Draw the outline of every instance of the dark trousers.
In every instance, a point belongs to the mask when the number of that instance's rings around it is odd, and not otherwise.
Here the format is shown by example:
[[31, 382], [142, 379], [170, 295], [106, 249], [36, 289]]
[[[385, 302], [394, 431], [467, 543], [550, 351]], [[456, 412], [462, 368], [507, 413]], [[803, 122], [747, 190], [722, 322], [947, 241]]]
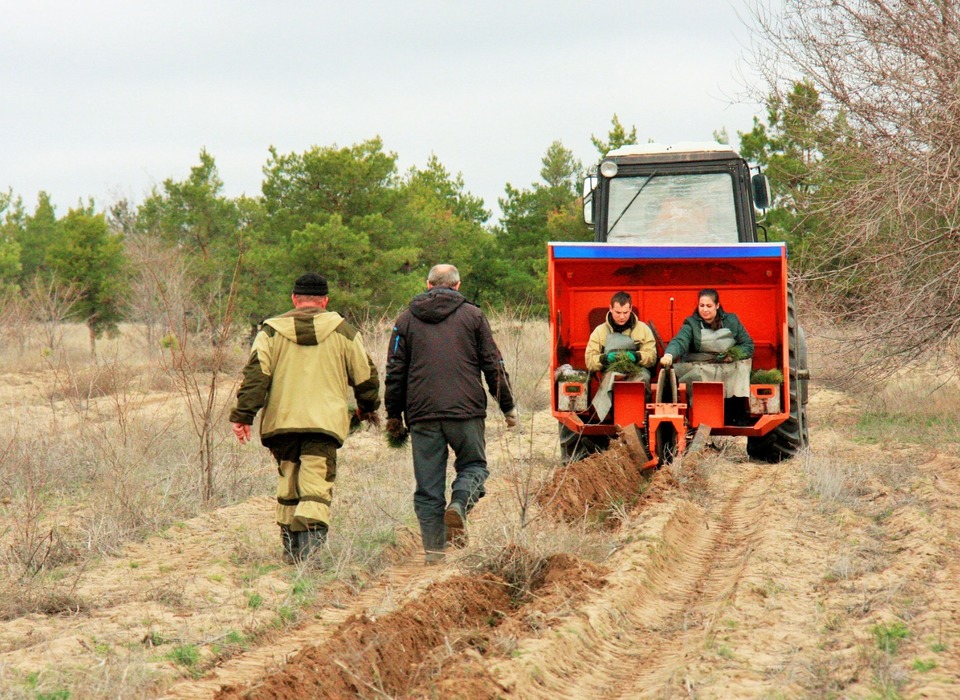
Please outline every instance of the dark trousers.
[[416, 487], [414, 498], [414, 509], [420, 524], [425, 550], [443, 550], [445, 538], [444, 513], [447, 507], [446, 492], [446, 479], [448, 450], [452, 449], [455, 455], [454, 467], [456, 472], [451, 491], [464, 498], [468, 511], [485, 493], [484, 484], [489, 474], [485, 454], [485, 418], [459, 420], [448, 419], [417, 422], [410, 427]]

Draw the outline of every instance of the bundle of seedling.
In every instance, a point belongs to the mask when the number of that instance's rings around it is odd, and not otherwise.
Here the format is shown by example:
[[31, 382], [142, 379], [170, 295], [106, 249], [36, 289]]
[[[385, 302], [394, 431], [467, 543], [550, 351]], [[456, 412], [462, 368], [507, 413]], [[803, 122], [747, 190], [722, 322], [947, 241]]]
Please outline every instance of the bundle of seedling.
[[737, 361], [745, 359], [748, 357], [747, 353], [741, 346], [735, 345], [724, 352], [717, 355], [717, 360], [722, 362], [731, 361]]
[[765, 370], [759, 369], [752, 372], [750, 380], [751, 384], [758, 384], [777, 385], [783, 383], [783, 377], [782, 372], [778, 369], [767, 369]]
[[629, 351], [618, 351], [607, 355], [609, 361], [605, 370], [607, 372], [614, 372], [628, 376], [633, 376], [639, 373], [641, 369], [636, 353]]

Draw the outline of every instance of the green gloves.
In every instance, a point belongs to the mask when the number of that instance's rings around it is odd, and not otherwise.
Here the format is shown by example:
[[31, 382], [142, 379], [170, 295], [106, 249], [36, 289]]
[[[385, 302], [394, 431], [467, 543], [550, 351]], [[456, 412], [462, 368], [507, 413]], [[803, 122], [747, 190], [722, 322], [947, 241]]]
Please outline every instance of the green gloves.
[[607, 353], [602, 359], [601, 362], [605, 367], [617, 359], [617, 356], [623, 354], [632, 362], [637, 362], [638, 360], [636, 353], [632, 351], [615, 351]]

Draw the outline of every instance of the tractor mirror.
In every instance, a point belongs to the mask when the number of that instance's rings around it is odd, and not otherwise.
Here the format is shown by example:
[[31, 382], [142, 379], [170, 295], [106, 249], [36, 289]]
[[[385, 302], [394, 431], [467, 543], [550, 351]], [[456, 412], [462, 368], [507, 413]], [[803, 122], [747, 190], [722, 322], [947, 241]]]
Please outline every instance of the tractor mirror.
[[771, 196], [769, 182], [766, 176], [761, 173], [757, 173], [752, 176], [751, 181], [753, 193], [754, 204], [757, 209], [765, 210], [769, 208], [771, 204]]
[[583, 219], [586, 224], [593, 225], [594, 221], [593, 210], [593, 193], [597, 185], [596, 174], [590, 174], [585, 179], [583, 185]]

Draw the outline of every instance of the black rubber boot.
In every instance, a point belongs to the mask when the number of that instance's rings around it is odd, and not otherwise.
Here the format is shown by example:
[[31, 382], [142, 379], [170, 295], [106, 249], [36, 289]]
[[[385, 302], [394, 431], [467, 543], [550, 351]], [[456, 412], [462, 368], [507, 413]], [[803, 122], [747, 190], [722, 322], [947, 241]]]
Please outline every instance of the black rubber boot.
[[283, 558], [286, 563], [291, 564], [298, 562], [300, 558], [300, 544], [298, 534], [292, 531], [289, 526], [285, 526], [281, 525], [281, 537], [284, 553]]
[[425, 554], [425, 563], [429, 565], [442, 562], [444, 558], [444, 551], [446, 540], [445, 526], [442, 519], [425, 522], [420, 521], [420, 526], [423, 546]]
[[297, 533], [299, 542], [299, 554], [300, 560], [305, 561], [309, 559], [318, 550], [322, 548], [326, 541], [328, 530], [327, 524], [318, 523], [307, 530]]
[[459, 548], [466, 546], [467, 540], [466, 524], [469, 499], [469, 494], [464, 491], [453, 491], [451, 501], [444, 514], [444, 523], [446, 527], [446, 542], [448, 546]]

